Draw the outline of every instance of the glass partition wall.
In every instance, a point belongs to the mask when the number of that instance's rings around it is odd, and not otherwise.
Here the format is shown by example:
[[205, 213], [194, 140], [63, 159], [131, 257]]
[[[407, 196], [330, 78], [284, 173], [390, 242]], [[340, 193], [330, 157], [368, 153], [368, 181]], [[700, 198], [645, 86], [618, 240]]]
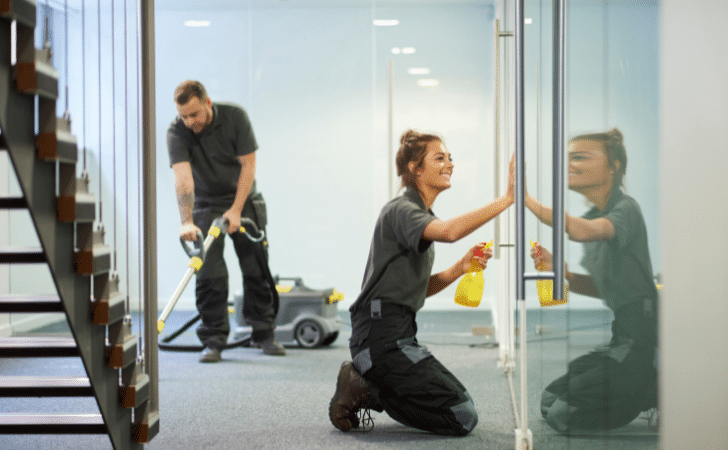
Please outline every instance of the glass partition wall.
[[[658, 215], [658, 32], [659, 10], [657, 2], [606, 0], [602, 1], [567, 1], [565, 12], [564, 134], [565, 142], [565, 211], [571, 217], [599, 217], [594, 208], [612, 212], [609, 218], [613, 223], [620, 219], [613, 203], [594, 203], [598, 172], [588, 172], [584, 142], [621, 135], [626, 157], [619, 164], [624, 170], [621, 191], [634, 200], [630, 221], [615, 222], [614, 238], [604, 241], [579, 235], [574, 222], [568, 223], [563, 257], [570, 274], [591, 276], [598, 286], [596, 292], [588, 296], [573, 275], [568, 283], [571, 287], [566, 305], [540, 307], [534, 280], [526, 283], [528, 375], [528, 417], [536, 448], [657, 448], [657, 416], [654, 407], [656, 358], [651, 339], [647, 345], [638, 334], [656, 323], [652, 309], [659, 284], [660, 265]], [[552, 207], [552, 168], [554, 1], [525, 1], [524, 24], [524, 69], [526, 181], [527, 191], [545, 206]], [[525, 229], [527, 251], [531, 239], [540, 241], [551, 251], [551, 227], [541, 222], [527, 208]], [[648, 297], [650, 302], [628, 314], [624, 302], [648, 302], [640, 297]], [[619, 173], [620, 166], [607, 165], [612, 185], [619, 184], [612, 171]], [[635, 285], [649, 281], [656, 287], [644, 286], [643, 294], [635, 294]], [[625, 320], [641, 322], [635, 329], [623, 330]], [[509, 1], [502, 10], [507, 20], [515, 5]], [[533, 271], [533, 261], [526, 251], [526, 272]], [[554, 414], [559, 401], [564, 401], [562, 414]], [[624, 396], [637, 400], [625, 406]], [[620, 312], [616, 326], [614, 309]], [[583, 136], [606, 132], [606, 136]], [[611, 201], [617, 200], [612, 186]], [[597, 413], [586, 412], [596, 407]]]

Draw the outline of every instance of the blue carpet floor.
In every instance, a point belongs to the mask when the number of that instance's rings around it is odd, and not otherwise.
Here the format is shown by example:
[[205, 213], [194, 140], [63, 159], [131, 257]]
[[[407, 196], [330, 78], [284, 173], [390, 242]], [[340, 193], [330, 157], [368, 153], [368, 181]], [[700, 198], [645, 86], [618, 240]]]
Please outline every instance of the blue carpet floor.
[[[454, 450], [459, 449], [513, 449], [515, 426], [507, 380], [502, 369], [497, 367], [498, 349], [484, 336], [473, 336], [471, 327], [490, 324], [489, 311], [458, 311], [426, 311], [418, 314], [419, 340], [463, 382], [475, 400], [480, 419], [477, 427], [470, 435], [460, 438], [443, 437], [407, 428], [382, 413], [373, 413], [375, 428], [369, 433], [341, 433], [330, 424], [327, 413], [328, 403], [334, 391], [336, 375], [341, 362], [350, 358], [347, 345], [350, 332], [347, 315], [342, 312], [341, 336], [329, 347], [310, 350], [290, 346], [286, 357], [265, 356], [258, 349], [238, 348], [224, 351], [222, 362], [215, 364], [199, 364], [196, 353], [159, 351], [160, 432], [146, 448], [151, 450], [282, 449], [388, 449]], [[538, 402], [542, 388], [564, 372], [567, 362], [609, 339], [609, 315], [602, 311], [533, 311], [528, 316], [529, 426], [534, 436], [534, 449], [649, 450], [658, 448], [658, 433], [649, 426], [645, 416], [624, 427], [607, 433], [566, 437], [552, 431], [539, 416]], [[51, 449], [112, 449], [107, 436], [0, 436], [0, 450]], [[0, 359], [0, 375], [84, 375], [80, 359], [57, 358], [40, 360]], [[6, 412], [73, 413], [98, 413], [94, 399], [2, 399], [2, 410]], [[194, 314], [176, 311], [168, 318], [166, 330], [175, 330]], [[192, 328], [179, 337], [174, 343], [198, 344]], [[63, 332], [62, 324], [39, 332]], [[516, 389], [518, 394], [518, 376], [516, 372]]]

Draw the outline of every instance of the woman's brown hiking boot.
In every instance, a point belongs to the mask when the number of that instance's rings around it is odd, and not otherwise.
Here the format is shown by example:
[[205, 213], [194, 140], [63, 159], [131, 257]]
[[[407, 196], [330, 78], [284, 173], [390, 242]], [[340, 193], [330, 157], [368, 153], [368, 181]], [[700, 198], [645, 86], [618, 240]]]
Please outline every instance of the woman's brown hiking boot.
[[359, 375], [351, 361], [345, 361], [341, 366], [337, 379], [336, 390], [334, 395], [331, 400], [329, 410], [329, 416], [331, 421], [334, 426], [342, 431], [346, 432], [359, 426], [359, 420], [356, 413], [362, 408], [368, 408], [370, 404], [369, 393], [370, 391], [368, 382]]

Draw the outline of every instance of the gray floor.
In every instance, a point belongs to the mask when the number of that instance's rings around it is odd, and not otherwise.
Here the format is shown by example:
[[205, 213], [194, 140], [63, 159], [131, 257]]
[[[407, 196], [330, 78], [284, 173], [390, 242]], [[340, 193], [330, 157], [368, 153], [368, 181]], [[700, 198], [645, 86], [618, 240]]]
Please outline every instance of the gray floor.
[[[498, 350], [484, 337], [472, 335], [471, 326], [491, 323], [488, 311], [464, 311], [423, 312], [418, 315], [419, 338], [468, 388], [476, 402], [480, 420], [475, 430], [464, 438], [448, 438], [414, 430], [399, 424], [383, 413], [373, 413], [375, 429], [367, 433], [341, 433], [329, 423], [327, 409], [340, 363], [349, 357], [347, 343], [350, 330], [345, 324], [337, 341], [327, 348], [307, 350], [291, 347], [285, 357], [264, 356], [259, 350], [239, 348], [225, 351], [219, 364], [199, 364], [195, 353], [159, 352], [161, 432], [145, 447], [151, 450], [220, 449], [414, 449], [514, 449], [514, 421], [507, 381], [502, 369], [497, 367]], [[609, 329], [603, 325], [611, 319], [600, 312], [534, 313], [529, 315], [529, 331], [540, 326], [542, 333], [529, 335], [529, 427], [534, 433], [534, 449], [657, 449], [657, 433], [649, 427], [646, 418], [640, 417], [627, 426], [607, 433], [567, 437], [556, 434], [540, 419], [537, 406], [541, 389], [565, 370], [566, 362], [609, 338]], [[111, 449], [107, 436], [0, 436], [0, 450], [49, 449]], [[79, 359], [59, 359], [42, 360], [0, 359], [0, 375], [83, 375]], [[32, 412], [98, 413], [93, 399], [2, 399], [2, 410], [6, 412]], [[174, 312], [167, 322], [167, 330], [174, 330], [192, 315], [188, 312]], [[194, 334], [189, 330], [174, 343], [196, 344]]]

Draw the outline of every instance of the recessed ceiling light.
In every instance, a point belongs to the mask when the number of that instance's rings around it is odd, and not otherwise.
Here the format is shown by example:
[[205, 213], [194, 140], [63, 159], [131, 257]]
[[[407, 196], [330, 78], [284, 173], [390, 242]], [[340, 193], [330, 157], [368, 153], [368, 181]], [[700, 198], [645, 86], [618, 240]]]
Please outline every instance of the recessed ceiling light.
[[184, 25], [190, 27], [206, 27], [211, 25], [210, 21], [189, 20], [184, 22]]
[[417, 85], [421, 87], [435, 87], [439, 86], [440, 83], [438, 79], [420, 79], [417, 81]]
[[399, 24], [399, 20], [393, 19], [375, 19], [372, 23], [376, 26], [395, 26]]
[[408, 74], [413, 75], [427, 75], [431, 73], [431, 71], [429, 68], [417, 67], [413, 67], [408, 69]]
[[394, 54], [399, 54], [401, 53], [401, 49], [397, 47], [395, 47], [391, 49], [391, 52]]
[[532, 18], [525, 18], [524, 23], [527, 24], [532, 24]]
[[412, 54], [416, 52], [416, 49], [413, 47], [406, 47], [402, 48], [402, 53], [405, 54]]

